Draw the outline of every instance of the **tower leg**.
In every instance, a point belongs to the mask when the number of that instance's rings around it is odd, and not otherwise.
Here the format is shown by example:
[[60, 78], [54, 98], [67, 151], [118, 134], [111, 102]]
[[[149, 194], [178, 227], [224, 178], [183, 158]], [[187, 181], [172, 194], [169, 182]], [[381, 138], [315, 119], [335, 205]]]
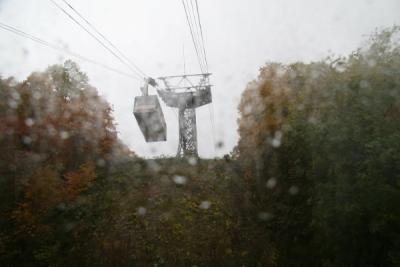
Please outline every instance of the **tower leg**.
[[179, 143], [177, 157], [184, 157], [191, 156], [198, 157], [197, 144], [197, 133], [196, 118], [196, 114], [195, 109], [183, 108], [179, 108]]

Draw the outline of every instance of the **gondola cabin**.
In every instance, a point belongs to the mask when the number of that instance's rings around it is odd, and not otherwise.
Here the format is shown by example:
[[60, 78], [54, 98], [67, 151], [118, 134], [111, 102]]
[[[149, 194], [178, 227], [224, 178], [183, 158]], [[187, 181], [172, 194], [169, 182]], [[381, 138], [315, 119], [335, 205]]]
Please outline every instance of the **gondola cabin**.
[[135, 97], [134, 107], [133, 111], [134, 115], [143, 134], [146, 142], [157, 142], [166, 141], [167, 139], [166, 133], [167, 129], [165, 120], [157, 95], [144, 95], [142, 96]]

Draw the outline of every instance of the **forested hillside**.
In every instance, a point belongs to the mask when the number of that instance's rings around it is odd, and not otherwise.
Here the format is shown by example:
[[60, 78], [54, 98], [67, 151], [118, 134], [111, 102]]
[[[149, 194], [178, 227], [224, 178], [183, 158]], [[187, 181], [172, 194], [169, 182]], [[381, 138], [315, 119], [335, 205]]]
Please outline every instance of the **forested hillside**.
[[24, 82], [2, 78], [0, 86], [0, 266], [309, 266], [338, 267], [400, 266], [400, 27], [392, 27], [372, 34], [364, 46], [346, 57], [331, 57], [319, 62], [286, 64], [271, 62], [262, 67], [258, 77], [249, 83], [241, 99], [238, 123], [240, 139], [232, 153], [220, 159], [171, 158], [141, 159], [118, 140], [110, 106], [90, 84], [86, 75], [71, 61], [49, 67], [45, 72], [31, 74]]

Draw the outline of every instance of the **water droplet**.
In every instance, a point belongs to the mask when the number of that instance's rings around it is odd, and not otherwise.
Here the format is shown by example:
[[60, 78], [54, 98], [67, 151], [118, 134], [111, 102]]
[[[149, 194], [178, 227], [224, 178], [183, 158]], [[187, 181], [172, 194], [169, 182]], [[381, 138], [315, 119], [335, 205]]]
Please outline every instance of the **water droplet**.
[[211, 204], [209, 201], [202, 201], [200, 205], [199, 204], [199, 208], [204, 209], [206, 210], [210, 208]]
[[334, 68], [339, 72], [343, 72], [347, 69], [346, 68], [345, 62], [341, 61], [339, 61], [335, 64]]
[[30, 118], [29, 118], [25, 120], [25, 125], [29, 127], [33, 126], [34, 122], [34, 120]]
[[223, 141], [219, 141], [218, 143], [217, 141], [216, 148], [219, 149], [220, 149], [224, 147], [224, 142]]
[[147, 211], [148, 210], [144, 207], [140, 207], [137, 209], [137, 213], [139, 216], [143, 216], [146, 215]]
[[370, 67], [374, 67], [376, 64], [376, 60], [372, 59], [369, 59], [367, 62], [368, 66]]
[[51, 125], [48, 125], [47, 127], [47, 131], [50, 136], [55, 136], [57, 133], [56, 129]]
[[153, 160], [149, 160], [147, 164], [148, 164], [148, 166], [151, 170], [155, 172], [159, 172], [161, 170], [161, 166], [155, 161]]
[[24, 136], [22, 140], [24, 144], [27, 144], [28, 145], [32, 143], [32, 138], [28, 136]]
[[361, 89], [362, 87], [364, 89], [369, 87], [370, 86], [368, 81], [364, 80], [361, 80], [359, 84]]
[[181, 185], [186, 184], [187, 180], [187, 178], [183, 176], [177, 175], [176, 174], [173, 178], [174, 183], [179, 184], [177, 185]]
[[60, 137], [64, 140], [69, 138], [69, 136], [68, 132], [64, 131], [60, 132]]
[[299, 190], [300, 189], [296, 186], [292, 186], [289, 188], [289, 192], [291, 195], [295, 195], [298, 194]]
[[273, 177], [274, 178], [271, 178], [267, 181], [266, 186], [267, 188], [272, 189], [276, 186], [277, 182], [277, 179]]
[[97, 162], [97, 166], [102, 167], [103, 167], [107, 164], [106, 163], [104, 159], [98, 159]]
[[319, 122], [318, 121], [315, 116], [311, 116], [308, 118], [308, 122], [313, 125], [315, 125]]
[[10, 108], [15, 109], [19, 106], [18, 105], [17, 101], [13, 100], [10, 100], [9, 102], [8, 100], [8, 104]]
[[20, 101], [20, 94], [17, 92], [12, 92], [12, 94], [11, 94], [14, 100], [18, 101], [19, 99]]
[[196, 161], [198, 161], [196, 157], [189, 157], [188, 159], [188, 163], [192, 166], [198, 165], [197, 164], [198, 162]]
[[41, 97], [41, 93], [37, 92], [34, 92], [33, 94], [33, 98], [37, 100], [39, 100]]
[[281, 143], [281, 140], [276, 139], [274, 138], [271, 143], [274, 148], [276, 148], [280, 147]]
[[246, 116], [251, 114], [253, 109], [252, 110], [252, 106], [249, 104], [245, 105], [245, 106], [243, 110], [243, 115], [247, 115]]
[[275, 148], [277, 148], [281, 146], [282, 138], [283, 135], [281, 131], [277, 131], [276, 133], [275, 131], [274, 137], [271, 142], [271, 145]]
[[263, 221], [270, 221], [273, 217], [273, 215], [271, 213], [267, 212], [261, 212], [258, 214], [258, 218]]

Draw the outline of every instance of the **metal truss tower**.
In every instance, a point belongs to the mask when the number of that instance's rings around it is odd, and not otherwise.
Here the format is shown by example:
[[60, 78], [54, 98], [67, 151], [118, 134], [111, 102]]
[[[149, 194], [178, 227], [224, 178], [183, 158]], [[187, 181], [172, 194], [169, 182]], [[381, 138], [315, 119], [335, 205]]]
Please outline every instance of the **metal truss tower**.
[[196, 116], [196, 108], [206, 105], [212, 102], [211, 87], [209, 80], [210, 73], [204, 74], [185, 75], [162, 77], [158, 78], [163, 82], [165, 89], [158, 89], [158, 93], [167, 106], [178, 109], [179, 113], [179, 142], [177, 154], [178, 157], [198, 157], [197, 129]]

